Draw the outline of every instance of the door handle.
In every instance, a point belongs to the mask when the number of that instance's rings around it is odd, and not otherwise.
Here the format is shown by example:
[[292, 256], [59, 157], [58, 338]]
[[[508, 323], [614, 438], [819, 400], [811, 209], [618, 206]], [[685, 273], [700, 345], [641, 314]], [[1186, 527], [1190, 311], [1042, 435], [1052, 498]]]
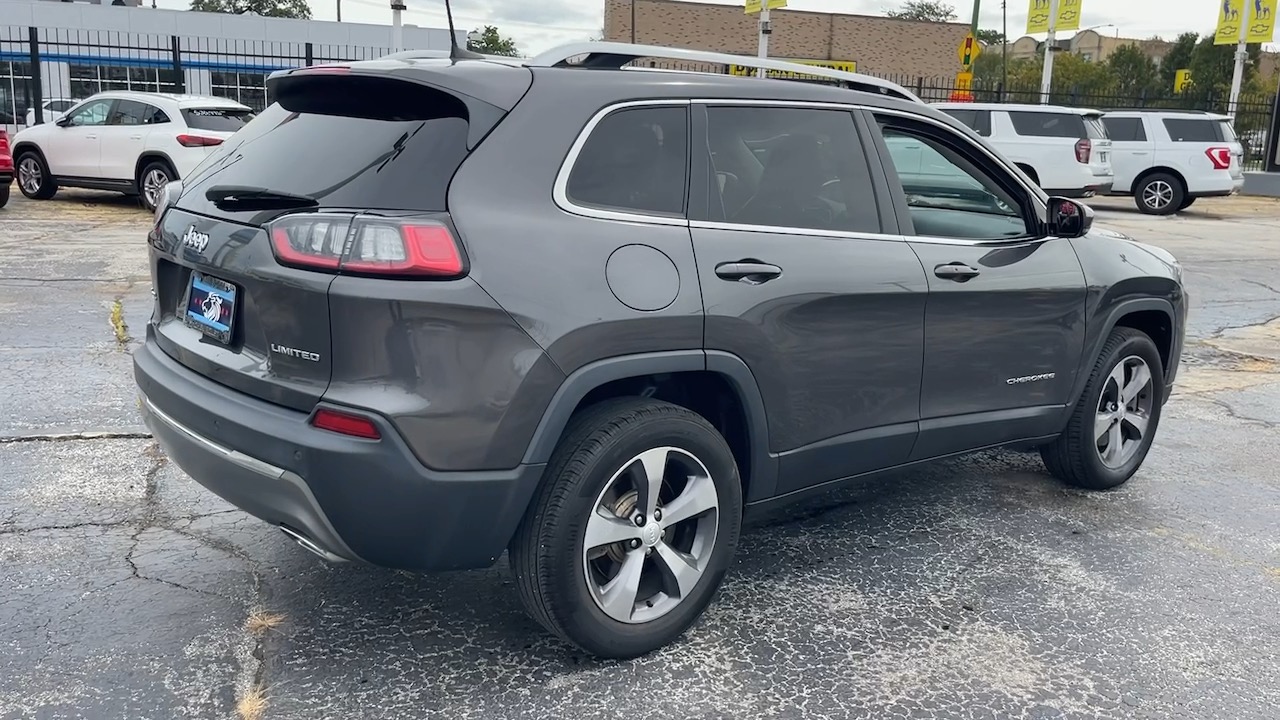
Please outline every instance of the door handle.
[[140, 140], [142, 139], [142, 135], [138, 134], [140, 135], [131, 135], [130, 138], [132, 140]]
[[974, 277], [980, 275], [980, 271], [977, 269], [962, 263], [957, 262], [936, 266], [933, 273], [940, 278], [953, 280], [959, 282], [966, 282]]
[[739, 281], [755, 285], [774, 279], [782, 274], [782, 268], [753, 259], [746, 259], [733, 262], [725, 262], [716, 266], [715, 271], [718, 277], [726, 280]]
[[95, 140], [99, 137], [95, 134], [89, 134], [85, 136], [86, 139]]

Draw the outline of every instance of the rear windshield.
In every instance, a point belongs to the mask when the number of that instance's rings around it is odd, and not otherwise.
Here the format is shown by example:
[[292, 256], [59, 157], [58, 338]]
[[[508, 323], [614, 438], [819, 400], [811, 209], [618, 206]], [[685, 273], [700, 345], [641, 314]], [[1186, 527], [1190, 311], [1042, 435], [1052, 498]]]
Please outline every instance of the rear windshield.
[[190, 174], [180, 206], [202, 213], [227, 215], [204, 199], [205, 191], [219, 185], [244, 186], [312, 197], [323, 207], [335, 208], [445, 211], [448, 185], [454, 173], [467, 155], [468, 122], [460, 102], [457, 108], [428, 119], [412, 120], [362, 119], [343, 115], [290, 112], [275, 103], [257, 116]]
[[1229, 142], [1237, 139], [1233, 129], [1228, 121], [1209, 118], [1201, 119], [1166, 118], [1163, 122], [1171, 140], [1177, 142], [1197, 143], [1202, 142]]
[[212, 131], [236, 132], [254, 118], [252, 111], [222, 108], [192, 108], [181, 110], [182, 114], [189, 128]]
[[[1009, 115], [1017, 134], [1024, 136], [1049, 137], [1080, 139], [1092, 137], [1083, 116], [1071, 113], [1033, 112], [1010, 112]], [[1099, 139], [1107, 137], [1104, 130]]]

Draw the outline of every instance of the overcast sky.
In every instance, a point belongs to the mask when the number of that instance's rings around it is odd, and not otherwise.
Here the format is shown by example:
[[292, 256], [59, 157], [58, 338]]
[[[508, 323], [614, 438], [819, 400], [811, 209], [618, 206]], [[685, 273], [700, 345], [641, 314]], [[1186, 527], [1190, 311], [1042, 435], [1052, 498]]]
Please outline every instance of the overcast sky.
[[[504, 35], [514, 38], [522, 52], [535, 53], [560, 43], [590, 38], [601, 30], [604, 0], [452, 0], [455, 22], [461, 30], [493, 23]], [[1102, 31], [1127, 37], [1146, 38], [1158, 34], [1170, 39], [1184, 31], [1213, 32], [1220, 0], [1083, 0], [1083, 27], [1111, 24]], [[341, 1], [344, 21], [390, 24], [389, 0], [311, 0], [312, 15], [317, 19], [334, 20], [337, 2]], [[790, 0], [789, 7], [793, 9], [868, 14], [882, 14], [901, 5], [898, 0]], [[406, 0], [408, 8], [404, 22], [425, 26], [446, 27], [443, 0]], [[1014, 39], [1024, 34], [1029, 0], [1012, 0], [1008, 8], [1008, 35]], [[982, 0], [981, 27], [999, 30], [1002, 22], [1001, 3], [997, 0]], [[963, 22], [971, 18], [973, 4], [959, 0], [953, 3]], [[168, 7], [185, 7], [185, 0], [161, 0], [160, 5]], [[741, 0], [706, 0], [723, 4], [742, 5]]]

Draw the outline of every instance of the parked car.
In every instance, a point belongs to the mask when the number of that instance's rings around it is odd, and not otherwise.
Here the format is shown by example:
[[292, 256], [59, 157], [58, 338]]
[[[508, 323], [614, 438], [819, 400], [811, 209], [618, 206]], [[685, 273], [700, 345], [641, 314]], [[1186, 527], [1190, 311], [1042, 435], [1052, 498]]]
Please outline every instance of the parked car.
[[18, 169], [18, 186], [26, 197], [43, 200], [52, 198], [60, 187], [74, 187], [116, 191], [139, 196], [147, 209], [154, 209], [160, 191], [168, 181], [185, 177], [218, 146], [253, 117], [250, 108], [230, 100], [213, 97], [121, 91], [101, 92], [78, 103], [56, 121], [25, 129], [14, 137], [14, 155]]
[[[54, 122], [63, 115], [65, 111], [76, 105], [78, 100], [64, 98], [51, 98], [42, 100], [41, 104], [44, 124]], [[25, 116], [25, 123], [27, 127], [35, 127], [38, 123], [34, 106], [26, 109]]]
[[1167, 110], [1125, 110], [1108, 112], [1103, 121], [1113, 142], [1113, 161], [1116, 181], [1110, 194], [1134, 197], [1137, 207], [1146, 214], [1167, 215], [1185, 209], [1201, 197], [1227, 196], [1240, 192], [1244, 184], [1243, 158], [1244, 148], [1235, 134], [1230, 116], [1204, 112]]
[[1102, 113], [1095, 110], [1059, 106], [988, 103], [937, 103], [935, 107], [961, 121], [987, 140], [1049, 194], [1074, 198], [1086, 198], [1109, 193], [1114, 182], [1111, 154], [1112, 144], [1101, 121]]
[[[1008, 444], [1039, 450], [1050, 472], [1074, 487], [1109, 489], [1129, 481], [1149, 451], [1179, 366], [1188, 309], [1181, 267], [1168, 252], [1095, 227], [1088, 206], [1044, 193], [1002, 155], [955, 120], [885, 80], [773, 60], [615, 43], [579, 43], [524, 60], [398, 58], [282, 71], [268, 79], [276, 101], [191, 176], [165, 186], [148, 241], [155, 306], [133, 366], [146, 421], [168, 456], [193, 479], [321, 557], [416, 571], [486, 568], [506, 552], [525, 608], [549, 631], [600, 657], [634, 657], [674, 641], [703, 613], [732, 564], [743, 517], [873, 473]], [[723, 75], [615, 70], [625, 62], [649, 57], [820, 74], [846, 87]]]
[[10, 188], [13, 178], [14, 168], [8, 134], [6, 130], [0, 128], [0, 207], [4, 207], [9, 200]]

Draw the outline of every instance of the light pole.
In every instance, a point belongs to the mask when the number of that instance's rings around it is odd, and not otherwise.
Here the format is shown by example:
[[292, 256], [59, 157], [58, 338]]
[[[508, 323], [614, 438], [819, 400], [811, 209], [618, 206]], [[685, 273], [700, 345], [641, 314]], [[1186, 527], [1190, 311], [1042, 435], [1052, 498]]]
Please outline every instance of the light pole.
[[403, 50], [402, 18], [402, 12], [408, 8], [403, 0], [391, 0], [390, 4], [393, 14], [392, 38], [393, 52], [398, 52]]

